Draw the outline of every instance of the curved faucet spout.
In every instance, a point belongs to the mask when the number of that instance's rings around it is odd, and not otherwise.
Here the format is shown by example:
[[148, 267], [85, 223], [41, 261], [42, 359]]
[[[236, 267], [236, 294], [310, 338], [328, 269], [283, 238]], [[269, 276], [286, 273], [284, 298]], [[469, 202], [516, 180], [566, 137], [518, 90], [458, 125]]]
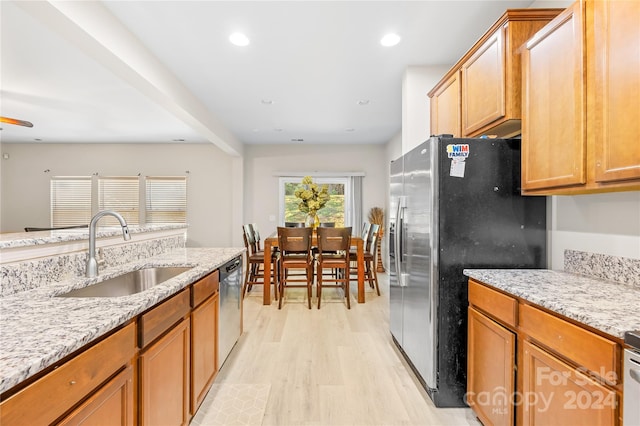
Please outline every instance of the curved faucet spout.
[[127, 223], [123, 217], [118, 212], [107, 210], [99, 212], [91, 219], [89, 227], [89, 250], [86, 271], [86, 277], [94, 277], [98, 275], [98, 264], [95, 256], [96, 246], [96, 233], [97, 223], [103, 216], [110, 215], [117, 219], [122, 227], [123, 237], [125, 241], [130, 240], [130, 235]]

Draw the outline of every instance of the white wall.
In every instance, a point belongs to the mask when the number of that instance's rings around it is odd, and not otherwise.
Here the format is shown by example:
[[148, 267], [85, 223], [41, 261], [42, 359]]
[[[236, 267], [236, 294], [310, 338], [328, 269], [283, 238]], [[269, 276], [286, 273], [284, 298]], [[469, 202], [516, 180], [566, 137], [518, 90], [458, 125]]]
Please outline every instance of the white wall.
[[86, 176], [97, 172], [102, 175], [184, 175], [188, 170], [188, 246], [199, 247], [242, 246], [242, 239], [233, 232], [235, 222], [239, 228], [242, 197], [234, 196], [242, 187], [242, 166], [240, 158], [230, 156], [211, 144], [5, 144], [1, 146], [2, 154], [9, 154], [9, 159], [0, 159], [2, 183], [2, 190], [0, 226], [2, 232], [22, 232], [25, 226], [46, 227], [50, 225], [50, 205], [49, 183], [52, 176]]
[[565, 8], [569, 6], [574, 3], [574, 0], [538, 0], [531, 4], [528, 8]]
[[406, 153], [416, 146], [425, 141], [430, 135], [430, 104], [428, 94], [438, 82], [451, 67], [451, 65], [437, 65], [435, 66], [412, 66], [407, 68], [403, 76], [402, 87], [402, 153]]
[[552, 206], [548, 222], [550, 226], [550, 239], [551, 269], [562, 270], [564, 250], [569, 249], [624, 257], [636, 259], [640, 259], [640, 192], [627, 192], [570, 196], [559, 196], [547, 197]]
[[[246, 145], [245, 149], [244, 170], [245, 187], [244, 198], [244, 223], [257, 223], [262, 236], [265, 237], [276, 231], [279, 205], [278, 172], [299, 172], [303, 173], [324, 172], [364, 172], [363, 185], [363, 216], [365, 221], [371, 207], [384, 207], [388, 191], [388, 164], [385, 154], [385, 145], [327, 145], [323, 146], [301, 145]], [[242, 228], [238, 227], [234, 232], [240, 233]], [[275, 220], [270, 222], [270, 216], [274, 216]]]

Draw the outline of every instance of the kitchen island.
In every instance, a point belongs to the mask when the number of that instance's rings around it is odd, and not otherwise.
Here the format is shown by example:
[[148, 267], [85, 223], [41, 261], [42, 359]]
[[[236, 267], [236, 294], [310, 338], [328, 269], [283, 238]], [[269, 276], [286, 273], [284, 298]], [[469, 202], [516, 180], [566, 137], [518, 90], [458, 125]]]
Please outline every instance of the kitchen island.
[[[220, 271], [231, 261], [243, 255], [245, 248], [185, 248], [187, 225], [176, 225], [135, 227], [131, 240], [124, 241], [119, 229], [102, 229], [97, 231], [96, 256], [99, 266], [98, 277], [85, 278], [88, 243], [87, 229], [11, 234], [0, 236], [0, 391], [1, 397], [0, 424], [35, 424], [91, 422], [98, 424], [156, 424], [163, 422], [186, 424], [195, 413], [215, 378], [223, 357], [218, 354], [219, 327], [242, 329], [240, 304], [237, 324], [220, 324], [220, 301], [228, 294], [225, 285], [230, 283]], [[122, 277], [140, 269], [140, 280], [148, 280], [150, 272], [172, 271], [149, 286], [133, 288], [114, 297], [113, 286], [125, 283]], [[80, 290], [89, 287], [108, 291], [102, 297], [89, 297]]]
[[[178, 249], [153, 257], [106, 269], [98, 277], [90, 279], [80, 277], [0, 298], [0, 394], [52, 365], [57, 361], [128, 321], [144, 311], [181, 290], [244, 252], [244, 248], [188, 248]], [[128, 296], [100, 298], [64, 298], [55, 296], [134, 270], [151, 266], [192, 266], [193, 268], [163, 283], [142, 292]]]

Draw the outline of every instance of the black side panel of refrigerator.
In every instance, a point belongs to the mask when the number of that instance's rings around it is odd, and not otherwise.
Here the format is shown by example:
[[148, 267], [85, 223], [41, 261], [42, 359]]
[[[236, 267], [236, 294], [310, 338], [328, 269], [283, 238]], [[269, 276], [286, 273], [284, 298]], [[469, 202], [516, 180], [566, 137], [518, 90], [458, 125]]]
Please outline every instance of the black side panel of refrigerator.
[[[439, 247], [439, 284], [438, 371], [438, 386], [432, 397], [436, 406], [464, 406], [463, 397], [466, 391], [467, 347], [467, 312], [468, 300], [467, 279], [463, 274], [464, 268], [546, 268], [546, 199], [542, 197], [521, 197], [520, 192], [520, 140], [441, 139], [439, 151]], [[447, 156], [447, 145], [468, 145], [468, 156], [464, 158], [464, 169], [459, 165], [452, 169], [452, 159]]]

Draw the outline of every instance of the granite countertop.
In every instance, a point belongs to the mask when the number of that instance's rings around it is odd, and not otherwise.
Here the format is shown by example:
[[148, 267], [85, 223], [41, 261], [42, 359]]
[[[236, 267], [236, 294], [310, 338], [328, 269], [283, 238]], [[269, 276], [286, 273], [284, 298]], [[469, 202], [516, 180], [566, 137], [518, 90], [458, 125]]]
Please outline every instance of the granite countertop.
[[[0, 392], [4, 392], [106, 333], [123, 324], [154, 305], [179, 291], [244, 252], [245, 248], [195, 248], [176, 250], [156, 256], [103, 270], [97, 278], [77, 278], [0, 298]], [[152, 266], [194, 266], [191, 270], [143, 292], [128, 296], [101, 298], [57, 298], [56, 296], [133, 270]]]
[[464, 275], [500, 290], [521, 298], [610, 335], [615, 338], [623, 339], [625, 331], [640, 330], [640, 288], [631, 285], [598, 279], [561, 271], [522, 269], [464, 269]]
[[[89, 228], [73, 228], [47, 231], [27, 232], [21, 232], [0, 234], [0, 249], [34, 246], [48, 244], [85, 240], [89, 239]], [[154, 224], [141, 226], [135, 225], [128, 226], [130, 234], [136, 234], [167, 230], [183, 229], [187, 230], [188, 224]], [[118, 236], [122, 236], [122, 228], [118, 226], [110, 227], [97, 227], [96, 237], [99, 238]]]

